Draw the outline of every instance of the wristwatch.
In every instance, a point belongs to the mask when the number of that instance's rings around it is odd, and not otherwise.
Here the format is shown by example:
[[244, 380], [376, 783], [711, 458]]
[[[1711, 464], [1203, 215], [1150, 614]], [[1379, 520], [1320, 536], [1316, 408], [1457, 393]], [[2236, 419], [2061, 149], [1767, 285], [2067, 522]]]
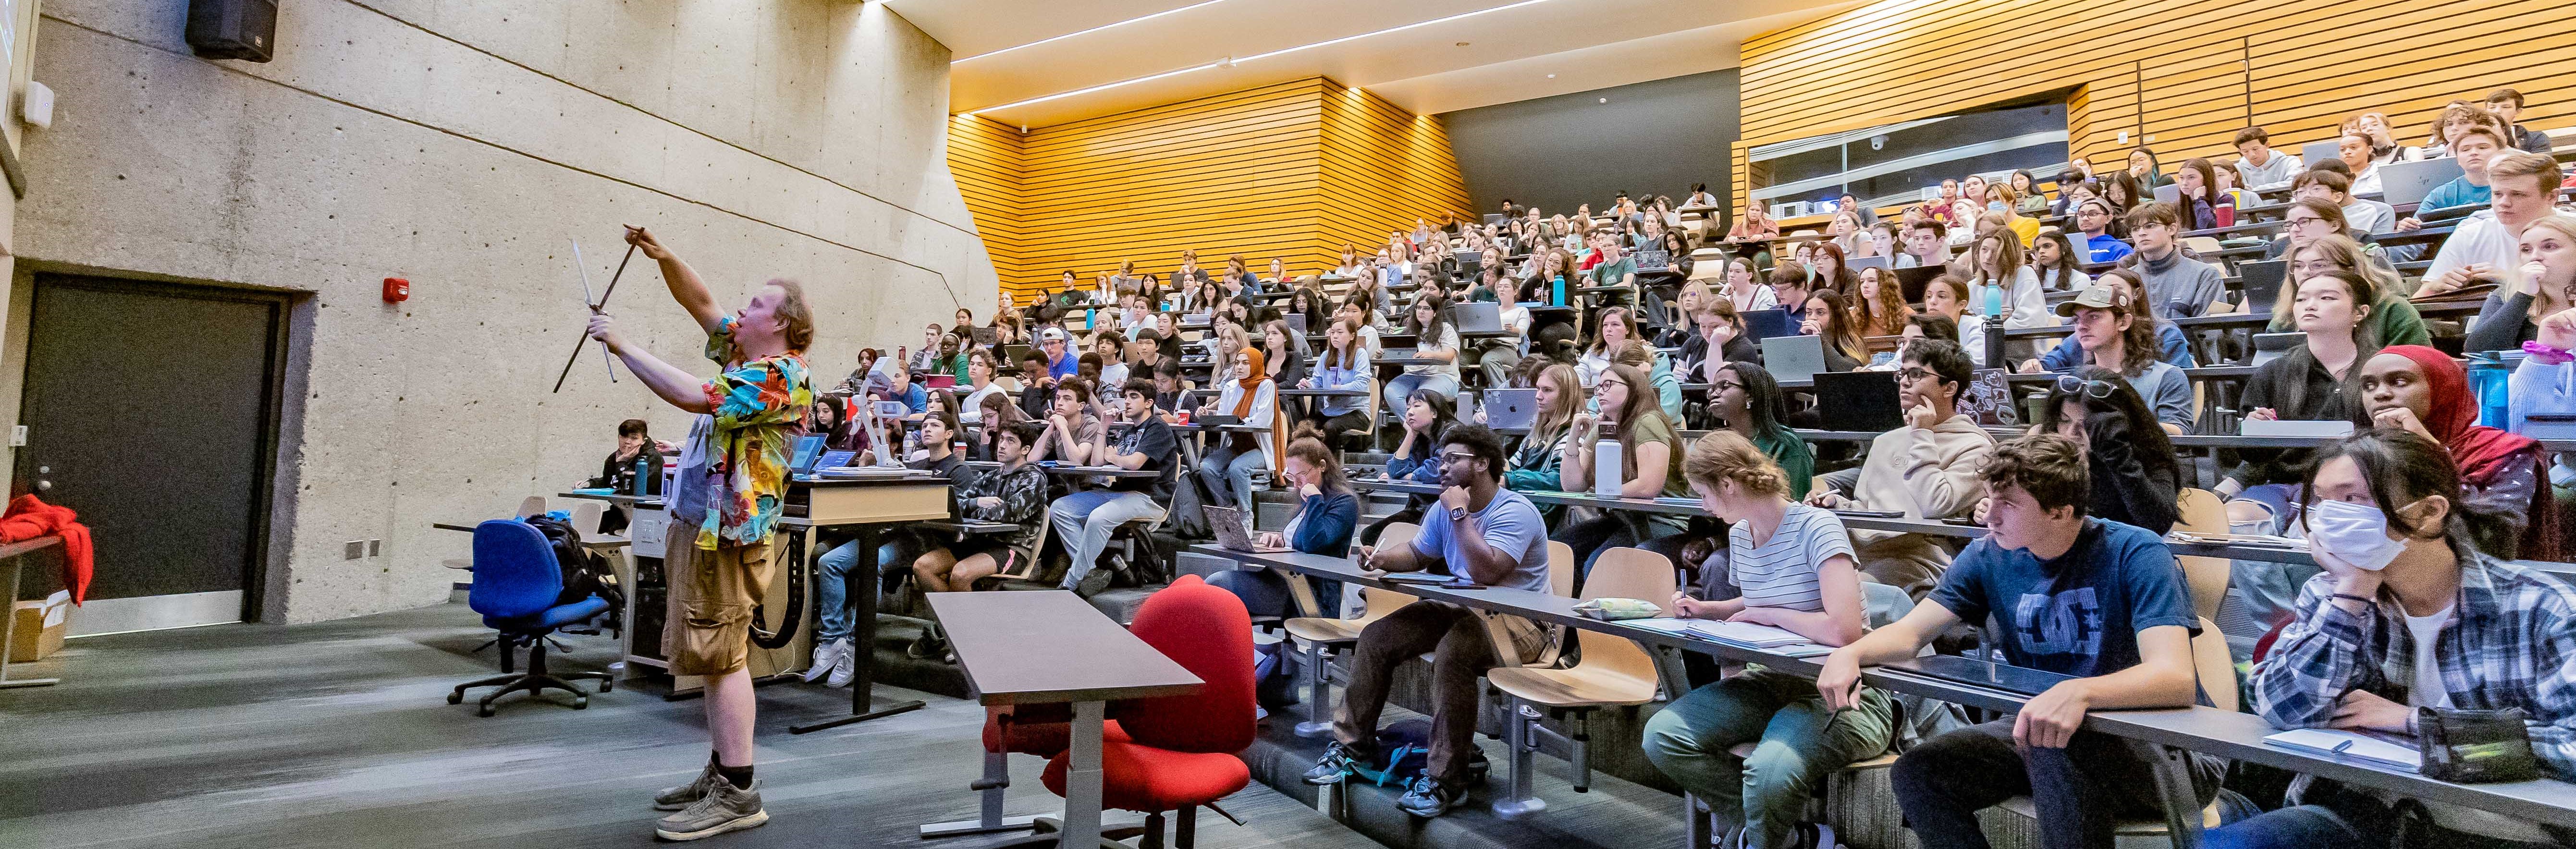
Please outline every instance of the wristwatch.
[[1454, 523], [1463, 521], [1468, 516], [1468, 511], [1463, 507], [1453, 507], [1448, 510], [1449, 519]]

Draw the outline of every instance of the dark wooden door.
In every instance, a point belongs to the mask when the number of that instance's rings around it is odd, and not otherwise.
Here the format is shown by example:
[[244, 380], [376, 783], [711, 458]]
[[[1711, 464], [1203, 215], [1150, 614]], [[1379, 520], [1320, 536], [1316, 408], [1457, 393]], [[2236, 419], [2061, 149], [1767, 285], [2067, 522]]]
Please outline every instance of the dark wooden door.
[[65, 275], [37, 274], [21, 418], [29, 428], [27, 445], [17, 454], [15, 489], [75, 509], [94, 533], [96, 567], [88, 598], [97, 600], [229, 591], [242, 592], [241, 619], [257, 611], [275, 451], [287, 297], [280, 294]]

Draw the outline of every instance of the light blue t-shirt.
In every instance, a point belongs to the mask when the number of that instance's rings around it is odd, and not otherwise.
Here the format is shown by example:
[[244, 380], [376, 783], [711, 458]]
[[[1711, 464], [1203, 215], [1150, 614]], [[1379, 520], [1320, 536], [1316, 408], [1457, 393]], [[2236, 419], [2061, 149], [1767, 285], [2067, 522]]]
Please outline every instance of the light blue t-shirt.
[[2471, 184], [2463, 175], [2430, 190], [2419, 205], [2419, 210], [2429, 210], [2463, 205], [2492, 203], [2492, 187]]
[[[1549, 591], [1546, 530], [1543, 519], [1535, 505], [1519, 493], [1499, 488], [1487, 507], [1473, 514], [1484, 544], [1514, 557], [1518, 565], [1505, 580], [1490, 586], [1545, 592]], [[1449, 565], [1450, 574], [1471, 578], [1464, 564], [1468, 562], [1454, 535], [1447, 508], [1435, 502], [1424, 509], [1424, 527], [1411, 543], [1414, 555]]]

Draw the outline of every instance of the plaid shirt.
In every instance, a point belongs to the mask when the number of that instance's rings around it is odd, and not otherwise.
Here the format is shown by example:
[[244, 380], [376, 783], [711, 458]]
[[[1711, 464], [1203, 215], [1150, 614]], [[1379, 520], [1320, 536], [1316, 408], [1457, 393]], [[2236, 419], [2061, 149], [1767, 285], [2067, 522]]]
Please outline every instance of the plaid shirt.
[[[2475, 554], [2461, 561], [2461, 584], [2452, 614], [2438, 637], [2436, 652], [2451, 706], [2463, 709], [2523, 708], [2533, 749], [2546, 768], [2561, 777], [2576, 777], [2576, 666], [2576, 587], [2545, 573]], [[2349, 691], [2364, 690], [2404, 705], [2414, 677], [2412, 638], [2395, 603], [2382, 598], [2376, 615], [2352, 612], [2330, 603], [2334, 577], [2322, 572], [2303, 586], [2297, 604], [2303, 615], [2285, 628], [2269, 655], [2252, 671], [2257, 712], [2279, 728], [2323, 727], [2332, 720], [2338, 700]]]

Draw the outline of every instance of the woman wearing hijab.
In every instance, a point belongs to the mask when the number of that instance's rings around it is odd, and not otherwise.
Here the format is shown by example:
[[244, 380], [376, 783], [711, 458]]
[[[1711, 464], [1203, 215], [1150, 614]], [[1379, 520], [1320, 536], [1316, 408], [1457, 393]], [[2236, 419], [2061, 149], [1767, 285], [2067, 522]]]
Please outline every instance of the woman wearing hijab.
[[2447, 355], [2424, 345], [2400, 345], [2383, 348], [2366, 362], [2360, 376], [2359, 426], [2409, 430], [2447, 448], [2460, 471], [2463, 506], [2493, 514], [2507, 525], [2513, 534], [2501, 540], [2478, 540], [2479, 548], [2504, 559], [2558, 560], [2561, 554], [2543, 447], [2535, 440], [2474, 423], [2479, 401], [2470, 393], [2463, 368]]
[[[1220, 446], [1204, 455], [1198, 470], [1202, 484], [1221, 503], [1233, 503], [1242, 509], [1247, 522], [1253, 514], [1251, 472], [1268, 467], [1266, 454], [1275, 434], [1233, 431], [1221, 433]], [[1266, 373], [1264, 355], [1259, 347], [1245, 346], [1232, 354], [1233, 378], [1225, 383], [1217, 400], [1201, 410], [1201, 414], [1222, 414], [1234, 416], [1241, 425], [1275, 431], [1277, 422], [1275, 386]]]

